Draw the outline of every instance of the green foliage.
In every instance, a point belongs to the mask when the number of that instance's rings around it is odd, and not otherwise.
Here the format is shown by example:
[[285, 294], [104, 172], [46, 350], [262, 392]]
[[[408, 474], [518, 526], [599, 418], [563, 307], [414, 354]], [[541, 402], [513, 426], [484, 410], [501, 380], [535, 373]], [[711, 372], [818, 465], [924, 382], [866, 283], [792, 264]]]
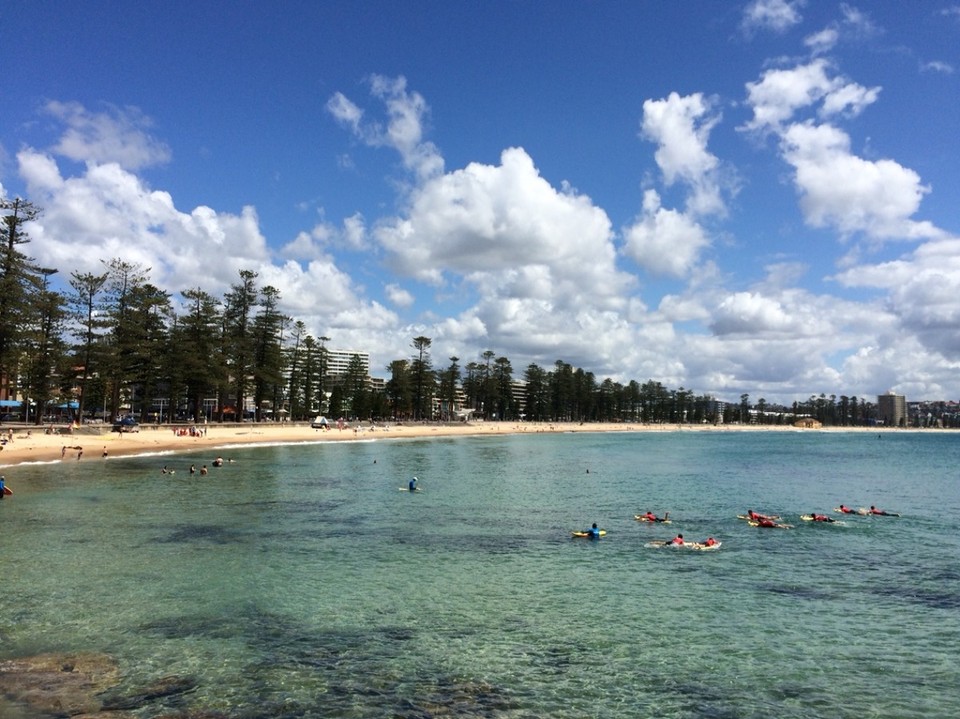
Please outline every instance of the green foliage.
[[20, 248], [30, 241], [24, 226], [38, 217], [41, 211], [31, 203], [18, 198], [12, 200], [0, 199], [0, 381], [6, 382], [17, 375], [22, 345], [26, 340], [25, 333], [37, 324], [39, 318], [36, 301], [44, 283], [41, 270], [34, 263]]
[[374, 391], [359, 356], [354, 356], [344, 376], [330, 376], [326, 336], [311, 337], [304, 324], [279, 312], [280, 292], [271, 286], [258, 288], [258, 273], [245, 269], [221, 300], [198, 288], [182, 291], [182, 310], [175, 312], [169, 294], [150, 283], [150, 269], [117, 259], [104, 262], [104, 273], [72, 273], [67, 295], [49, 290], [49, 279], [57, 270], [38, 267], [22, 250], [30, 222], [39, 216], [39, 209], [24, 200], [0, 200], [0, 394], [28, 396], [38, 402], [79, 400], [78, 417], [102, 406], [112, 415], [130, 411], [148, 419], [240, 419], [250, 399], [257, 419], [274, 418], [307, 419], [318, 415], [453, 421], [463, 408], [484, 419], [540, 421], [677, 423], [784, 423], [810, 416], [826, 425], [861, 426], [876, 415], [876, 407], [860, 398], [821, 394], [787, 408], [759, 399], [754, 408], [745, 392], [738, 403], [724, 403], [682, 387], [672, 391], [656, 380], [623, 384], [557, 360], [550, 371], [534, 363], [526, 366], [519, 390], [510, 360], [488, 349], [463, 366], [455, 355], [445, 369], [434, 370], [430, 354], [432, 339], [423, 335], [412, 338], [413, 356], [389, 362], [385, 392]]

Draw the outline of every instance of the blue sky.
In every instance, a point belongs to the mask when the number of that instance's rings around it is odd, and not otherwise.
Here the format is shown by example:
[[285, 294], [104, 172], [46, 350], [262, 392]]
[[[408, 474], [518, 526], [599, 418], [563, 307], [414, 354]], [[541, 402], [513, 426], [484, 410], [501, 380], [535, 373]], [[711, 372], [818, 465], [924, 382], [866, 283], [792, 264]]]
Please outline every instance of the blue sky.
[[101, 270], [100, 261], [118, 257], [151, 268], [151, 280], [173, 294], [198, 286], [220, 296], [246, 268], [280, 291], [284, 310], [336, 348], [369, 351], [374, 375], [394, 359], [412, 356], [412, 337], [431, 336], [434, 365], [479, 361], [485, 349], [509, 358], [518, 377], [531, 361], [549, 368], [559, 359], [617, 381], [652, 379], [724, 398], [789, 402], [822, 392], [869, 397], [893, 389], [913, 399], [960, 399], [960, 49], [960, 2], [952, 1], [849, 3], [780, 0], [660, 2], [493, 2], [216, 3], [32, 2], [0, 9], [3, 114], [0, 120], [0, 194], [27, 197], [45, 209], [30, 231], [29, 253], [64, 276]]

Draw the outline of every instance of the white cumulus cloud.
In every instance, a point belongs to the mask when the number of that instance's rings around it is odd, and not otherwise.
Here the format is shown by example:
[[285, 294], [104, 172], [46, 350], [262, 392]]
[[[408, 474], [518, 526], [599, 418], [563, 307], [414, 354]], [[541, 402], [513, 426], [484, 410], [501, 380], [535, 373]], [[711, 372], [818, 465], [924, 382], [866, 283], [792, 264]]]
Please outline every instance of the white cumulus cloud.
[[744, 30], [749, 33], [757, 30], [767, 30], [779, 33], [783, 32], [801, 22], [802, 18], [800, 8], [805, 4], [804, 0], [753, 0], [744, 7], [741, 25]]
[[100, 163], [116, 163], [128, 170], [138, 170], [145, 167], [167, 163], [170, 159], [170, 151], [167, 146], [150, 135], [147, 130], [153, 125], [152, 121], [139, 110], [131, 107], [124, 108], [110, 107], [104, 112], [92, 112], [79, 103], [53, 101], [46, 104], [44, 110], [64, 124], [65, 130], [52, 152], [79, 162]]
[[393, 305], [403, 308], [407, 308], [413, 305], [415, 300], [411, 293], [395, 283], [388, 283], [384, 288], [385, 294]]
[[707, 150], [710, 132], [720, 119], [719, 115], [711, 112], [710, 105], [700, 92], [685, 97], [672, 92], [667, 98], [659, 100], [646, 100], [643, 105], [642, 133], [644, 137], [657, 144], [655, 159], [662, 172], [667, 187], [678, 181], [685, 183], [691, 190], [687, 203], [688, 209], [696, 214], [722, 214], [725, 210], [717, 174], [719, 159]]
[[364, 122], [364, 110], [340, 92], [335, 93], [327, 103], [327, 110], [342, 124], [347, 127], [366, 144], [373, 147], [391, 147], [399, 153], [407, 169], [413, 172], [418, 180], [423, 181], [444, 172], [444, 160], [438, 148], [431, 142], [424, 139], [424, 123], [430, 109], [420, 93], [408, 91], [405, 77], [389, 78], [375, 74], [370, 78], [371, 94], [384, 103], [387, 115], [386, 124], [376, 121]]
[[806, 221], [814, 227], [834, 226], [843, 234], [863, 232], [876, 239], [931, 237], [939, 233], [927, 223], [914, 221], [909, 218], [918, 210], [922, 198], [930, 189], [922, 185], [918, 174], [892, 160], [866, 160], [851, 153], [847, 134], [829, 124], [816, 125], [810, 122], [794, 124], [787, 128], [782, 137], [783, 158], [794, 168], [794, 179]]
[[817, 59], [809, 63], [791, 68], [778, 68], [767, 70], [758, 82], [747, 82], [747, 103], [753, 109], [754, 117], [744, 125], [743, 129], [765, 133], [778, 130], [782, 124], [791, 119], [798, 109], [810, 106], [836, 87], [836, 82], [827, 75], [829, 64], [825, 59]]
[[635, 223], [624, 229], [624, 253], [650, 273], [678, 277], [686, 275], [697, 262], [702, 251], [709, 246], [709, 239], [701, 226], [686, 214], [662, 207], [658, 193], [654, 190], [646, 190], [644, 197], [642, 213]]
[[541, 177], [531, 158], [520, 147], [503, 151], [500, 166], [476, 163], [427, 181], [413, 193], [405, 214], [382, 222], [372, 233], [387, 252], [393, 265], [403, 274], [434, 283], [441, 283], [446, 275], [459, 275], [490, 293], [509, 286], [514, 292], [533, 296], [545, 292], [561, 304], [578, 298], [591, 303], [613, 301], [628, 280], [615, 269], [615, 255], [609, 218], [585, 196], [558, 191]]

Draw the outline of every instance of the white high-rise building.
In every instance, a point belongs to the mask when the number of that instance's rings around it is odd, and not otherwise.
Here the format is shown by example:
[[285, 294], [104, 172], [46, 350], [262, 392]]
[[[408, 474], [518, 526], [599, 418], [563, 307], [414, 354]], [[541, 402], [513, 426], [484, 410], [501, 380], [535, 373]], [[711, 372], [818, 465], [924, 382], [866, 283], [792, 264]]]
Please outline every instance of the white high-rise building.
[[334, 376], [343, 375], [347, 373], [349, 367], [355, 355], [359, 357], [365, 373], [369, 377], [369, 353], [350, 350], [327, 350], [327, 376]]

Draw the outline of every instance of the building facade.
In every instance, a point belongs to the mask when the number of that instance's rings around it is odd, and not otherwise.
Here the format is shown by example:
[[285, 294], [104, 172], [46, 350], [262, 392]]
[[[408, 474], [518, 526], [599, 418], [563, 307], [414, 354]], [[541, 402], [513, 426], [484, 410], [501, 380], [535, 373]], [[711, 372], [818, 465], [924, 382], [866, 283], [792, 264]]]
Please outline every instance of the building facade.
[[327, 375], [334, 377], [346, 374], [355, 355], [359, 358], [364, 371], [369, 377], [369, 353], [350, 350], [326, 350], [327, 358]]
[[894, 427], [901, 427], [906, 425], [907, 416], [905, 396], [896, 394], [891, 391], [883, 395], [879, 395], [877, 400], [878, 412], [878, 418], [885, 426]]

